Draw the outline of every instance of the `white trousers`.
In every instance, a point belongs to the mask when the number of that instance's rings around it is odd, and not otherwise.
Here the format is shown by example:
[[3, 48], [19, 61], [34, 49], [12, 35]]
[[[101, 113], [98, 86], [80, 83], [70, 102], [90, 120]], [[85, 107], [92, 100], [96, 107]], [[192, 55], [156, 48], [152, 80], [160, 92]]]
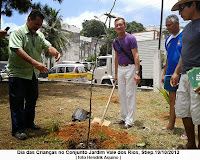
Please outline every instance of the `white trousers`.
[[136, 106], [136, 95], [137, 87], [136, 83], [134, 79], [135, 71], [135, 65], [133, 64], [131, 64], [127, 66], [119, 66], [118, 64], [118, 93], [121, 106], [121, 114], [122, 120], [124, 120], [126, 124], [131, 125], [131, 127], [134, 123], [134, 118]]
[[189, 117], [192, 118], [193, 124], [196, 125], [200, 125], [200, 95], [199, 95], [196, 93], [195, 93], [191, 84], [189, 78], [187, 74], [182, 74], [181, 77], [179, 84], [179, 86], [176, 95], [176, 100], [175, 107], [176, 117], [181, 118]]

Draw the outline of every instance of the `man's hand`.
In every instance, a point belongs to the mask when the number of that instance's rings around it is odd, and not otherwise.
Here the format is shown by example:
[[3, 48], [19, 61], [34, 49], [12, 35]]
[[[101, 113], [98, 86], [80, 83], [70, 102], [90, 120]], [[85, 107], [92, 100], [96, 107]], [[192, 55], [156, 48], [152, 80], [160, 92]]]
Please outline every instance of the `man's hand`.
[[56, 52], [56, 58], [55, 62], [58, 62], [60, 60], [61, 56], [61, 55], [57, 50]]
[[47, 51], [48, 53], [54, 56], [56, 56], [56, 61], [54, 62], [58, 62], [60, 60], [61, 56], [61, 54], [56, 50], [58, 49], [53, 48], [55, 47], [50, 46]]
[[137, 74], [134, 75], [134, 79], [136, 83], [137, 86], [139, 83], [140, 83], [141, 79], [139, 75]]
[[165, 75], [162, 75], [162, 77], [161, 82], [164, 83]]
[[37, 69], [42, 73], [48, 73], [48, 68], [46, 66], [39, 62], [35, 61], [35, 63], [33, 64], [36, 69]]
[[48, 73], [48, 68], [44, 65], [41, 63], [37, 61], [31, 57], [22, 49], [15, 49], [15, 53], [24, 60], [32, 65], [42, 73]]
[[199, 82], [198, 86], [194, 91], [198, 93], [200, 96], [200, 82]]
[[115, 74], [114, 81], [117, 81], [117, 74]]
[[170, 84], [172, 87], [176, 87], [179, 83], [178, 84], [179, 78], [179, 74], [175, 73], [174, 73], [171, 78], [170, 80]]

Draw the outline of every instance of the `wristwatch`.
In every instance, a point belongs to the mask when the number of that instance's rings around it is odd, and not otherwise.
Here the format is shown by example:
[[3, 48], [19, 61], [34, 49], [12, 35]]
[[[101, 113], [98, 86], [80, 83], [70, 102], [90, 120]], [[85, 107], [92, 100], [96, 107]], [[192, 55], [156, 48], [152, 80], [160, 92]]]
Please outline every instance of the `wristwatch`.
[[140, 75], [140, 72], [139, 71], [135, 71], [135, 74]]

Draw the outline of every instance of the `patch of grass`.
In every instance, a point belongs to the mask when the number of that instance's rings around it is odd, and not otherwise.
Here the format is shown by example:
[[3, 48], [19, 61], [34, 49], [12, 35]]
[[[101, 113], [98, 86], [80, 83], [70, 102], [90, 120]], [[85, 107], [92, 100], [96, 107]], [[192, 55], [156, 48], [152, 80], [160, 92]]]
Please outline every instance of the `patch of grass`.
[[100, 139], [107, 140], [108, 139], [101, 130], [98, 135], [102, 138]]
[[49, 131], [51, 133], [58, 131], [59, 127], [59, 124], [58, 123], [54, 123], [52, 127]]
[[79, 136], [82, 136], [83, 135], [81, 131], [78, 132]]
[[[0, 149], [66, 149], [67, 145], [56, 137], [49, 134], [52, 132], [56, 132], [60, 124], [67, 124], [72, 122], [72, 115], [77, 108], [82, 108], [89, 111], [90, 101], [90, 90], [88, 89], [89, 85], [83, 84], [77, 84], [62, 82], [44, 82], [39, 84], [39, 98], [37, 102], [35, 123], [43, 129], [42, 131], [27, 131], [28, 139], [24, 141], [17, 141], [11, 134], [11, 123], [9, 107], [8, 87], [8, 83], [0, 83], [0, 88], [6, 88], [5, 90], [0, 89]], [[130, 134], [140, 139], [140, 142], [146, 142], [146, 149], [172, 149], [174, 145], [180, 144], [184, 144], [187, 142], [180, 139], [181, 134], [185, 131], [181, 119], [176, 119], [176, 128], [174, 132], [160, 131], [159, 129], [167, 125], [168, 121], [166, 116], [169, 111], [168, 104], [161, 93], [155, 93], [152, 91], [141, 91], [137, 93], [137, 99], [135, 117], [135, 126], [126, 131]], [[109, 97], [112, 88], [105, 86], [93, 86], [92, 103], [92, 118], [97, 117], [101, 118], [108, 100], [108, 99], [104, 97]], [[110, 120], [111, 122], [110, 127], [116, 130], [120, 130], [120, 126], [112, 123], [121, 119], [120, 104], [113, 101], [111, 101], [105, 119]], [[123, 144], [118, 147], [120, 149], [139, 149], [136, 144], [130, 145]], [[100, 132], [97, 136], [103, 139], [107, 139], [106, 135]], [[113, 94], [113, 98], [118, 96], [117, 88]], [[84, 134], [78, 131], [79, 136]]]
[[160, 103], [155, 99], [151, 99], [150, 104], [153, 105], [160, 105]]
[[0, 104], [5, 104], [9, 102], [8, 99], [0, 99]]

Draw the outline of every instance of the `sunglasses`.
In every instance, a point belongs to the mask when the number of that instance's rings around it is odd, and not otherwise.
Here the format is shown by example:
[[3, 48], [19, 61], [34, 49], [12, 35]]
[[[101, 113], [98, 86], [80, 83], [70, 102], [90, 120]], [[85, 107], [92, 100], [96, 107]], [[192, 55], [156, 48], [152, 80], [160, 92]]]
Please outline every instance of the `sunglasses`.
[[190, 7], [192, 3], [190, 2], [188, 3], [184, 3], [184, 4], [179, 6], [179, 12], [182, 12], [186, 6]]
[[183, 6], [179, 6], [179, 12], [182, 12], [187, 5], [181, 5]]

